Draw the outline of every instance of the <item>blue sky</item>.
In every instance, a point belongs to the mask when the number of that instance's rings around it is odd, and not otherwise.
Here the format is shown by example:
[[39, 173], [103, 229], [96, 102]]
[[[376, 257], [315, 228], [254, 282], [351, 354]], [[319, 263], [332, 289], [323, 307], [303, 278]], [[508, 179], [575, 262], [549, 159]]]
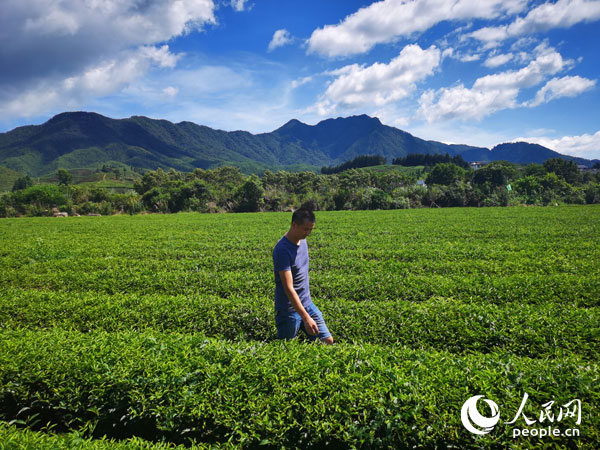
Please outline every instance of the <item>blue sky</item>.
[[500, 143], [517, 140], [536, 142], [563, 153], [588, 158], [600, 158], [600, 89], [599, 84], [600, 0], [387, 0], [376, 2], [344, 0], [176, 0], [7, 0], [0, 8], [0, 131], [7, 131], [17, 126], [42, 123], [60, 111], [91, 110], [114, 118], [142, 115], [177, 122], [185, 120], [225, 130], [247, 130], [254, 133], [273, 131], [294, 117], [311, 125], [327, 118], [366, 114], [425, 139], [490, 147]]

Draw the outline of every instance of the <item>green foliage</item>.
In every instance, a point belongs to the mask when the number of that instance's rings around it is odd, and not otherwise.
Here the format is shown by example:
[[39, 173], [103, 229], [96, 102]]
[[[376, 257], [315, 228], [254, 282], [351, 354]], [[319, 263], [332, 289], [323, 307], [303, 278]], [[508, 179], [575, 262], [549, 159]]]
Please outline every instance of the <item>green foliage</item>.
[[34, 185], [25, 189], [13, 192], [11, 196], [15, 203], [29, 205], [40, 210], [48, 209], [65, 203], [66, 199], [63, 191], [58, 186], [50, 184], [44, 184], [40, 185]]
[[451, 163], [438, 163], [433, 168], [426, 178], [426, 183], [429, 185], [449, 185], [464, 180], [466, 175], [466, 171], [455, 164]]
[[392, 164], [406, 166], [434, 166], [439, 163], [452, 163], [465, 169], [470, 168], [469, 163], [465, 161], [461, 155], [456, 155], [451, 157], [447, 152], [443, 155], [439, 154], [418, 154], [412, 153], [403, 158], [397, 158], [392, 161]]
[[[308, 344], [304, 339], [288, 342], [275, 341], [271, 248], [289, 225], [289, 213], [215, 215], [186, 213], [173, 215], [5, 219], [0, 222], [3, 249], [0, 260], [0, 420], [17, 424], [21, 429], [0, 422], [0, 442], [7, 448], [167, 448], [180, 444], [222, 448], [471, 448], [592, 448], [600, 438], [600, 421], [593, 409], [598, 402], [600, 314], [599, 291], [598, 205], [549, 208], [423, 209], [406, 211], [318, 212], [317, 226], [308, 240], [311, 254], [311, 291], [338, 343], [332, 347]], [[514, 440], [504, 418], [518, 409], [525, 391], [530, 395], [527, 415], [532, 418], [548, 400], [562, 404], [577, 397], [583, 402], [581, 437], [569, 440]], [[500, 404], [503, 421], [488, 435], [477, 439], [460, 424], [460, 408], [467, 397], [481, 393]], [[418, 198], [430, 191], [412, 186], [395, 188], [390, 200]], [[72, 185], [71, 196], [91, 195]], [[436, 187], [442, 195], [454, 185]]]
[[17, 178], [14, 183], [12, 187], [12, 191], [22, 190], [27, 188], [33, 186], [33, 181], [29, 175], [25, 175], [25, 176]]
[[561, 158], [553, 158], [546, 160], [543, 164], [544, 169], [549, 173], [553, 173], [555, 174], [566, 182], [570, 184], [574, 183], [578, 180], [579, 174], [577, 166], [574, 161], [570, 160], [566, 160]]
[[237, 188], [233, 194], [233, 198], [236, 203], [235, 211], [240, 212], [255, 212], [259, 211], [264, 201], [263, 199], [264, 191], [261, 185], [260, 179], [254, 175], [252, 175], [238, 188]]
[[67, 185], [72, 184], [73, 180], [73, 176], [72, 175], [68, 170], [64, 169], [59, 169], [57, 173], [58, 180], [58, 184], [61, 185]]
[[[110, 185], [99, 183], [63, 186], [66, 200], [57, 205], [70, 214], [100, 213], [105, 214], [125, 212], [130, 214], [143, 211], [170, 213], [186, 211], [209, 212], [227, 212], [288, 211], [308, 203], [315, 210], [346, 210], [400, 209], [421, 207], [498, 206], [525, 204], [545, 205], [559, 203], [582, 204], [594, 202], [594, 184], [597, 177], [590, 173], [578, 179], [584, 184], [571, 185], [553, 172], [546, 173], [542, 166], [529, 165], [526, 169], [504, 161], [496, 161], [476, 171], [466, 170], [451, 163], [438, 163], [427, 175], [428, 187], [416, 186], [417, 176], [422, 176], [422, 170], [399, 170], [400, 166], [380, 166], [346, 170], [337, 174], [325, 175], [308, 172], [265, 171], [261, 180], [255, 175], [246, 178], [237, 167], [223, 167], [215, 169], [197, 169], [192, 172], [159, 169], [146, 172], [133, 183], [135, 194], [125, 184], [119, 189], [107, 189]], [[9, 195], [0, 199], [0, 215], [7, 217], [19, 214], [42, 215], [46, 208], [36, 204], [28, 204], [22, 196]], [[513, 183], [514, 192], [507, 192], [508, 182]], [[541, 169], [544, 175], [523, 175], [527, 173], [537, 174]], [[126, 201], [120, 196], [129, 195]]]
[[[597, 341], [600, 319], [600, 307], [565, 309], [564, 305], [549, 300], [536, 304], [522, 304], [518, 310], [511, 305], [469, 301], [446, 297], [434, 297], [418, 302], [405, 302], [394, 300], [379, 300], [364, 303], [353, 299], [319, 300], [319, 308], [327, 319], [328, 328], [335, 330], [336, 343], [403, 345], [422, 349], [439, 350], [459, 355], [503, 350], [515, 355], [534, 358], [559, 357], [564, 354], [576, 355], [586, 360], [597, 361], [600, 356], [600, 348]], [[215, 295], [197, 294], [182, 295], [125, 293], [118, 295], [88, 292], [76, 293], [10, 289], [0, 295], [2, 329], [65, 329], [83, 332], [95, 331], [114, 332], [155, 330], [170, 333], [200, 334], [221, 339], [243, 342], [251, 340], [269, 342], [275, 341], [272, 312], [272, 298], [235, 294], [225, 299]], [[556, 342], [557, 334], [563, 337]]]
[[353, 169], [381, 165], [385, 165], [387, 161], [386, 158], [380, 155], [359, 155], [353, 159], [342, 164], [337, 166], [323, 167], [321, 169], [321, 174], [330, 174], [339, 173], [349, 169]]
[[21, 172], [18, 172], [7, 167], [3, 165], [0, 165], [0, 193], [5, 192], [11, 191], [12, 187], [13, 187], [15, 182], [18, 178], [21, 178], [25, 175]]
[[594, 184], [589, 184], [585, 189], [585, 199], [587, 204], [600, 203], [600, 184], [596, 183]]
[[525, 200], [525, 203], [530, 204], [535, 204], [539, 202], [541, 198], [541, 194], [543, 190], [542, 184], [540, 182], [538, 177], [532, 175], [528, 175], [515, 181], [512, 186], [515, 190], [517, 192], [523, 195]]
[[[459, 357], [443, 352], [415, 350], [400, 346], [344, 345], [329, 347], [292, 342], [256, 343], [233, 343], [208, 339], [202, 336], [166, 335], [158, 332], [85, 334], [56, 330], [48, 332], [5, 332], [0, 335], [0, 369], [3, 391], [11, 391], [2, 404], [2, 415], [7, 418], [18, 412], [21, 421], [45, 420], [68, 429], [89, 428], [92, 436], [128, 437], [132, 435], [184, 444], [192, 440], [208, 443], [237, 442], [242, 448], [254, 448], [262, 442], [295, 449], [330, 446], [391, 448], [455, 446], [462, 448], [493, 448], [514, 442], [508, 426], [498, 427], [494, 435], [476, 440], [461, 427], [459, 409], [466, 396], [473, 392], [484, 392], [507, 410], [517, 411], [524, 391], [533, 393], [532, 403], [540, 407], [549, 398], [561, 404], [578, 397], [585, 408], [585, 435], [571, 441], [575, 448], [589, 448], [598, 438], [598, 417], [590, 412], [600, 397], [594, 387], [598, 374], [598, 364], [564, 356], [559, 367], [551, 361], [517, 357], [502, 352]], [[12, 411], [11, 401], [20, 406], [19, 411]], [[41, 351], [45, 356], [43, 360], [37, 358]]]
[[199, 443], [186, 446], [169, 443], [156, 443], [136, 437], [122, 440], [101, 438], [102, 439], [92, 439], [77, 431], [66, 433], [53, 434], [33, 431], [29, 429], [23, 429], [0, 421], [0, 445], [3, 450], [70, 450], [75, 449], [98, 450], [202, 450], [235, 449], [240, 447], [229, 443], [221, 444], [205, 444]]
[[541, 164], [528, 164], [525, 168], [525, 175], [528, 176], [543, 177], [547, 172], [543, 165]]
[[518, 177], [518, 170], [516, 165], [505, 161], [494, 161], [477, 170], [473, 174], [473, 183], [480, 185], [484, 185], [486, 184], [493, 189], [499, 186], [504, 186]]

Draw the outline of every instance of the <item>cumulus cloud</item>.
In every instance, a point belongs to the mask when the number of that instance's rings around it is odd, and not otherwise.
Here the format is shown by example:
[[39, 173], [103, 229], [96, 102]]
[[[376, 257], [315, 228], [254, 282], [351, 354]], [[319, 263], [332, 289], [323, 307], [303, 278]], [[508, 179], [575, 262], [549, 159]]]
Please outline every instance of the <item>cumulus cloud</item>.
[[585, 134], [577, 136], [566, 136], [559, 138], [537, 137], [520, 137], [513, 140], [513, 142], [521, 141], [539, 144], [558, 152], [567, 155], [592, 159], [600, 159], [600, 130], [594, 134]]
[[279, 47], [285, 46], [293, 41], [291, 34], [285, 29], [278, 29], [274, 34], [268, 46], [268, 50], [271, 51]]
[[314, 31], [308, 41], [308, 51], [330, 57], [345, 56], [366, 52], [379, 43], [393, 42], [399, 38], [409, 36], [414, 33], [425, 31], [440, 22], [447, 20], [492, 19], [521, 12], [527, 4], [527, 0], [457, 0], [453, 1], [441, 0], [383, 0], [360, 9], [336, 25], [329, 25]]
[[143, 75], [152, 64], [161, 67], [174, 67], [179, 55], [170, 54], [168, 46], [164, 45], [160, 48], [144, 46], [134, 51], [124, 52], [117, 58], [103, 61], [97, 65], [88, 68], [81, 73], [59, 80], [43, 81], [13, 97], [1, 104], [2, 118], [10, 118], [16, 116], [30, 116], [58, 107], [74, 108], [82, 102], [92, 97], [108, 95], [123, 88]]
[[328, 87], [318, 105], [318, 110], [324, 115], [335, 110], [338, 105], [344, 107], [356, 107], [366, 105], [382, 106], [409, 96], [416, 89], [416, 83], [431, 75], [440, 62], [440, 51], [434, 45], [424, 51], [419, 45], [408, 45], [388, 64], [378, 63], [368, 66], [352, 64], [329, 73], [337, 77]]
[[[90, 87], [92, 78], [97, 77], [96, 85], [113, 86], [117, 89], [123, 86], [123, 79], [131, 79], [128, 74], [136, 73], [138, 77], [151, 67], [173, 67], [178, 57], [170, 53], [167, 47], [156, 46], [174, 37], [196, 30], [200, 30], [207, 24], [215, 23], [213, 0], [168, 1], [158, 0], [113, 0], [97, 1], [63, 0], [59, 2], [51, 0], [26, 0], [17, 2], [4, 2], [0, 19], [0, 38], [4, 44], [0, 48], [0, 108], [3, 112], [9, 110], [15, 118], [45, 112], [49, 104], [69, 103], [72, 98], [61, 98], [63, 94], [70, 91], [67, 85], [72, 82]], [[46, 99], [36, 109], [32, 102], [24, 101], [33, 93]], [[112, 73], [115, 77], [115, 82], [100, 83], [104, 73]], [[93, 87], [88, 93], [97, 91]], [[124, 68], [117, 68], [120, 63]], [[98, 91], [107, 92], [103, 88]]]
[[511, 52], [507, 54], [500, 54], [492, 56], [491, 56], [482, 64], [485, 66], [491, 68], [495, 68], [499, 66], [503, 65], [510, 61], [513, 57], [514, 56]]
[[463, 84], [453, 87], [427, 91], [421, 96], [418, 114], [429, 122], [459, 118], [466, 119], [478, 120], [497, 111], [518, 106], [517, 97], [521, 89], [534, 87], [542, 82], [547, 78], [572, 65], [573, 61], [563, 59], [561, 55], [552, 48], [542, 44], [536, 48], [536, 58], [525, 67], [516, 71], [507, 71], [482, 77], [476, 80], [471, 88], [466, 88]]
[[555, 3], [544, 3], [534, 8], [524, 17], [518, 18], [509, 25], [494, 27], [486, 27], [473, 32], [468, 35], [483, 42], [490, 46], [494, 46], [507, 38], [546, 31], [553, 28], [567, 28], [581, 22], [590, 22], [600, 19], [600, 1], [594, 0], [559, 0]]
[[595, 86], [597, 80], [592, 80], [578, 76], [566, 76], [561, 78], [554, 78], [547, 82], [537, 93], [535, 99], [526, 105], [529, 106], [534, 107], [560, 97], [574, 97], [590, 89]]

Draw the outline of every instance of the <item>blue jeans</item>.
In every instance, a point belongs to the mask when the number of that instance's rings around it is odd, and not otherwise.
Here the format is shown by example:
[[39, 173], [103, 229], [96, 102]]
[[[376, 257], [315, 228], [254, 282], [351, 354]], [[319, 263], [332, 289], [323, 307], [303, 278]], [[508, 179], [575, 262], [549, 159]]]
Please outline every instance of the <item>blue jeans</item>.
[[278, 339], [284, 339], [288, 340], [296, 337], [300, 328], [312, 342], [318, 338], [322, 340], [332, 336], [323, 318], [321, 311], [312, 303], [305, 307], [305, 309], [318, 326], [319, 332], [317, 335], [312, 335], [308, 333], [300, 316], [295, 310], [288, 311], [278, 310], [275, 311], [275, 318], [277, 329]]

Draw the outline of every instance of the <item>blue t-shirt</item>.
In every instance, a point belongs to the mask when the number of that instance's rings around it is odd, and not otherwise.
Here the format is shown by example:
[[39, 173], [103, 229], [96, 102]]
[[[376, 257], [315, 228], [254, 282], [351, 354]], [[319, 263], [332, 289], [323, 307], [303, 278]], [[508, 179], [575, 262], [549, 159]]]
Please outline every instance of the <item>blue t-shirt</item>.
[[307, 244], [304, 239], [297, 245], [292, 242], [284, 235], [275, 246], [273, 252], [273, 258], [275, 278], [275, 309], [280, 310], [294, 310], [289, 300], [286, 295], [278, 271], [292, 270], [293, 286], [303, 306], [307, 306], [312, 304], [309, 288], [309, 260]]

